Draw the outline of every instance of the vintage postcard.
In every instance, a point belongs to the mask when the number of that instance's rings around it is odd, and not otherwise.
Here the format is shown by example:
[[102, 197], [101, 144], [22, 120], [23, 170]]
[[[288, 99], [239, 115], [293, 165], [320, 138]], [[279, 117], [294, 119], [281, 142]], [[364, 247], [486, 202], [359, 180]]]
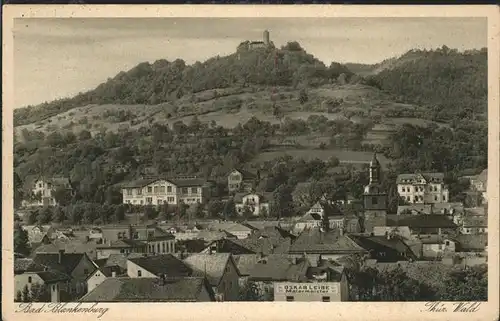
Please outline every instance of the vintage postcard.
[[424, 320], [497, 320], [499, 308], [499, 219], [499, 10], [493, 6], [6, 6], [3, 27], [3, 215], [2, 304], [4, 320], [124, 319], [215, 320], [328, 320], [396, 320], [412, 318]]

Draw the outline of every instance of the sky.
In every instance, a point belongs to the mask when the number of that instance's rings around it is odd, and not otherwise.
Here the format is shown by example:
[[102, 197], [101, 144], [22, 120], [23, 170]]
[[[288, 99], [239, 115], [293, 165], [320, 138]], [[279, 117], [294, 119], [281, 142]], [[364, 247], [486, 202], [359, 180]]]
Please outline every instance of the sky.
[[19, 18], [14, 21], [14, 109], [66, 97], [92, 89], [121, 71], [129, 70], [139, 63], [161, 59], [173, 60], [180, 58], [191, 64], [218, 55], [222, 56], [234, 53], [238, 44], [247, 40], [261, 40], [263, 31], [269, 30], [271, 39], [278, 48], [290, 41], [298, 41], [305, 50], [328, 65], [333, 61], [339, 62], [376, 63], [404, 53], [411, 49], [433, 49], [443, 45], [461, 50], [487, 47], [487, 22], [485, 18], [427, 18], [176, 18], [51, 18], [37, 19]]

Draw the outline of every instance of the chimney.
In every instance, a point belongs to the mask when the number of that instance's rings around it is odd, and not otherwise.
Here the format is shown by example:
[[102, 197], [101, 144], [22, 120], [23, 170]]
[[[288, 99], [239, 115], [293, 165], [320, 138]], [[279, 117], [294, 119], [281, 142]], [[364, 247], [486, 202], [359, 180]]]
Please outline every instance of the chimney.
[[62, 257], [65, 251], [66, 250], [63, 249], [59, 250], [58, 257], [58, 264], [62, 264]]

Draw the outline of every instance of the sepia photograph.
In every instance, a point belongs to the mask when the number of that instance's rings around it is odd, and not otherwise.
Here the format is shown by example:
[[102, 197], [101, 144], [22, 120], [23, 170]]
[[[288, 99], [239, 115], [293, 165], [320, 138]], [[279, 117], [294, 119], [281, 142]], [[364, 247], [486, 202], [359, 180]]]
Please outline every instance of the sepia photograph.
[[[421, 309], [428, 311], [476, 312], [488, 297], [488, 235], [499, 231], [488, 227], [489, 203], [498, 216], [498, 196], [491, 193], [492, 179], [498, 181], [498, 161], [489, 160], [488, 61], [488, 17], [419, 16], [411, 17], [254, 17], [20, 17], [13, 19], [11, 93], [12, 165], [12, 212], [4, 212], [4, 230], [12, 228], [12, 299], [16, 308], [27, 311], [38, 304], [76, 303], [97, 309], [96, 303], [295, 302], [423, 302]], [[441, 302], [460, 302], [447, 308]]]

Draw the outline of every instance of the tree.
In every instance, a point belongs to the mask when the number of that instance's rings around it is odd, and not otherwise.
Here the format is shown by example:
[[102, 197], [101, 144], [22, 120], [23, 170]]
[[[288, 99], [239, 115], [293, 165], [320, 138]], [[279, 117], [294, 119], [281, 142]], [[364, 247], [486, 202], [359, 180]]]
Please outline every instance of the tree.
[[444, 285], [442, 293], [440, 293], [440, 300], [453, 301], [488, 301], [488, 292], [487, 265], [475, 266], [477, 267], [457, 269], [450, 272], [444, 281]]
[[214, 199], [216, 200], [210, 200], [207, 205], [207, 212], [209, 216], [210, 217], [214, 218], [219, 217], [219, 216], [224, 210], [224, 205], [220, 200]]
[[247, 281], [241, 288], [240, 286], [239, 300], [242, 301], [259, 301], [260, 296], [259, 292], [260, 292], [258, 287], [256, 283], [251, 281]]
[[122, 200], [122, 196], [120, 192], [117, 189], [110, 186], [106, 188], [105, 197], [106, 203], [111, 205], [112, 204], [120, 204]]
[[307, 91], [303, 88], [299, 91], [299, 100], [300, 104], [305, 104], [308, 100], [309, 99]]
[[31, 301], [30, 297], [30, 293], [29, 289], [27, 285], [25, 285], [22, 291], [22, 301], [25, 302], [29, 302]]
[[187, 210], [189, 207], [190, 206], [181, 201], [178, 206], [178, 218], [181, 218], [186, 217], [187, 211]]
[[85, 208], [83, 216], [83, 220], [85, 224], [92, 224], [97, 218], [97, 214], [95, 208], [89, 204], [86, 204], [86, 208]]
[[227, 219], [236, 217], [237, 214], [234, 200], [232, 198], [226, 202], [224, 206], [223, 213], [224, 219], [228, 220]]
[[115, 208], [114, 218], [116, 222], [120, 222], [124, 220], [125, 220], [125, 208], [123, 204], [121, 204]]
[[145, 219], [149, 220], [152, 219], [156, 218], [158, 214], [156, 210], [152, 205], [149, 204], [144, 207], [144, 215]]
[[23, 184], [21, 179], [19, 175], [14, 170], [14, 180], [13, 178], [14, 184], [14, 207], [17, 208], [21, 205], [23, 198], [24, 195], [23, 190]]
[[242, 212], [243, 218], [247, 219], [252, 218], [254, 213], [253, 212], [249, 205], [245, 204]]
[[52, 216], [52, 211], [51, 207], [46, 206], [40, 211], [37, 217], [37, 220], [38, 224], [45, 224], [50, 223]]
[[92, 137], [91, 133], [87, 130], [85, 130], [81, 131], [78, 135], [78, 139], [81, 141], [88, 140], [92, 138]]
[[340, 164], [340, 162], [338, 158], [334, 156], [330, 157], [328, 161], [328, 165], [333, 168], [339, 166]]
[[164, 220], [168, 220], [169, 219], [169, 215], [170, 211], [169, 204], [165, 201], [164, 203], [160, 205], [159, 213], [160, 217]]
[[30, 250], [28, 234], [22, 227], [18, 225], [15, 229], [14, 232], [14, 251], [15, 253], [19, 253], [25, 255], [29, 255], [31, 250]]
[[267, 218], [269, 215], [270, 214], [268, 210], [268, 207], [264, 206], [262, 206], [260, 210], [260, 216], [264, 218]]
[[58, 206], [53, 209], [52, 217], [52, 221], [58, 223], [65, 221], [67, 219], [65, 214], [63, 210], [60, 206]]
[[30, 294], [32, 303], [33, 302], [50, 302], [50, 295], [47, 287], [45, 284], [41, 284], [36, 282], [32, 284]]
[[290, 189], [287, 185], [280, 185], [274, 192], [273, 212], [276, 212], [279, 218], [291, 216], [293, 213], [293, 201]]
[[15, 301], [16, 302], [20, 302], [24, 301], [22, 299], [22, 294], [21, 290], [18, 290], [16, 294]]

